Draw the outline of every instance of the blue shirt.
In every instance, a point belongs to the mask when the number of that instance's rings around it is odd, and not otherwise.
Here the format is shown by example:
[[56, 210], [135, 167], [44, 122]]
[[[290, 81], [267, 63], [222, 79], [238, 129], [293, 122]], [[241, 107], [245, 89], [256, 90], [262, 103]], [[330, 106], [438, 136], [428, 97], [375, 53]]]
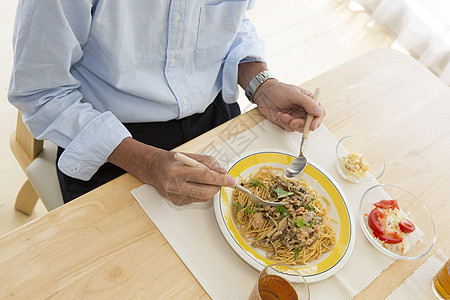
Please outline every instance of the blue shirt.
[[131, 136], [122, 123], [167, 121], [203, 112], [221, 90], [225, 101], [229, 103], [236, 101], [238, 95], [237, 78], [238, 63], [249, 61], [264, 61], [264, 45], [258, 38], [254, 27], [244, 14], [252, 5], [253, 0], [198, 0], [194, 1], [172, 0], [21, 0], [18, 4], [13, 40], [14, 62], [8, 96], [11, 103], [17, 107], [32, 134], [38, 139], [47, 139], [66, 149], [57, 163], [60, 170], [69, 176], [88, 181], [124, 138]]

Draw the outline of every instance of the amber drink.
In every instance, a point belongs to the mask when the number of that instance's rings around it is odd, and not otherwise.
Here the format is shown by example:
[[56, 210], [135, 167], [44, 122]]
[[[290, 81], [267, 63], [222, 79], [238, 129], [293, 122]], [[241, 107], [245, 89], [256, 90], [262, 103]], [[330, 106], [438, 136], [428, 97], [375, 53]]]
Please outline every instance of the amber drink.
[[298, 271], [287, 266], [278, 264], [274, 264], [269, 266], [268, 266], [262, 270], [258, 279], [250, 295], [249, 300], [267, 300], [282, 299], [286, 300], [309, 299], [309, 289], [307, 283]]
[[450, 269], [450, 259], [449, 259], [440, 270], [434, 277], [432, 281], [432, 287], [433, 291], [438, 298], [439, 299], [450, 299], [450, 275], [449, 277]]

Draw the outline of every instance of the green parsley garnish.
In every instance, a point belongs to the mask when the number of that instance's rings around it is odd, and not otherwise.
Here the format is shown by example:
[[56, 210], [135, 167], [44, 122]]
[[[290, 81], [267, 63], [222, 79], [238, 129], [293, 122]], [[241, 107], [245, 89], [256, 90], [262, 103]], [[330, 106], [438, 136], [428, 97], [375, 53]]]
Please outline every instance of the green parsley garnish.
[[308, 210], [311, 211], [315, 211], [315, 208], [314, 207], [307, 204], [306, 203], [304, 207]]
[[252, 213], [256, 212], [252, 210], [250, 206], [246, 207], [246, 212], [248, 213]]
[[301, 249], [297, 248], [295, 250], [295, 260], [298, 260], [300, 252], [300, 250]]
[[267, 189], [262, 183], [255, 179], [250, 180], [248, 183], [251, 184], [249, 185], [253, 187], [258, 186], [262, 187], [266, 192], [267, 190]]
[[287, 211], [285, 207], [281, 205], [277, 206], [276, 205], [275, 212], [279, 213], [283, 213], [283, 212]]
[[235, 206], [238, 212], [243, 209], [243, 206], [238, 202], [234, 202], [233, 204], [234, 208]]
[[305, 224], [304, 220], [302, 218], [296, 217], [295, 221], [295, 225], [299, 228], [302, 228]]
[[280, 213], [282, 218], [287, 217], [285, 216], [289, 216], [291, 215], [284, 206], [280, 205], [281, 206], [277, 206], [275, 210], [276, 213]]
[[292, 192], [288, 192], [282, 189], [276, 188], [278, 189], [272, 189], [273, 192], [276, 193], [278, 199], [286, 197], [295, 194]]

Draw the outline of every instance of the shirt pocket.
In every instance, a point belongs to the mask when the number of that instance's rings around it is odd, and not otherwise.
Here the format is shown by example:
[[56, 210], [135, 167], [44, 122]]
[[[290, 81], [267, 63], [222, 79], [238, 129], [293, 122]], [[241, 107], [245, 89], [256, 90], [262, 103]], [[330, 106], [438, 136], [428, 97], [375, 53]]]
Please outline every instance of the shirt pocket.
[[200, 70], [206, 69], [218, 64], [221, 64], [236, 36], [248, 5], [248, 0], [237, 0], [233, 1], [224, 1], [220, 3], [202, 5], [200, 12], [198, 32], [195, 59], [196, 68]]

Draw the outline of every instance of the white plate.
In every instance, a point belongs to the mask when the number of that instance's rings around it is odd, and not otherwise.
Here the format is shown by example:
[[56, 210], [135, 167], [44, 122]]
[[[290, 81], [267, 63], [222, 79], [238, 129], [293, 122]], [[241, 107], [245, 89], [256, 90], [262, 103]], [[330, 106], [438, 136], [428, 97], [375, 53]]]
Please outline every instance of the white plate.
[[[311, 188], [317, 191], [318, 195], [323, 196], [330, 200], [331, 206], [329, 213], [330, 217], [338, 222], [331, 222], [336, 234], [337, 243], [332, 251], [324, 254], [318, 259], [307, 265], [300, 265], [294, 266], [305, 278], [307, 282], [315, 282], [328, 278], [337, 272], [348, 260], [353, 250], [355, 239], [355, 224], [345, 195], [333, 178], [316, 164], [309, 162], [304, 171], [296, 177], [304, 179]], [[214, 209], [218, 224], [225, 238], [234, 251], [246, 262], [259, 271], [273, 262], [266, 258], [265, 251], [252, 247], [240, 234], [235, 225], [232, 214], [231, 188], [223, 188], [214, 198]], [[228, 166], [228, 173], [235, 178], [245, 178], [255, 173], [264, 165], [286, 169], [290, 162], [295, 158], [291, 155], [275, 151], [264, 151], [244, 155]]]

